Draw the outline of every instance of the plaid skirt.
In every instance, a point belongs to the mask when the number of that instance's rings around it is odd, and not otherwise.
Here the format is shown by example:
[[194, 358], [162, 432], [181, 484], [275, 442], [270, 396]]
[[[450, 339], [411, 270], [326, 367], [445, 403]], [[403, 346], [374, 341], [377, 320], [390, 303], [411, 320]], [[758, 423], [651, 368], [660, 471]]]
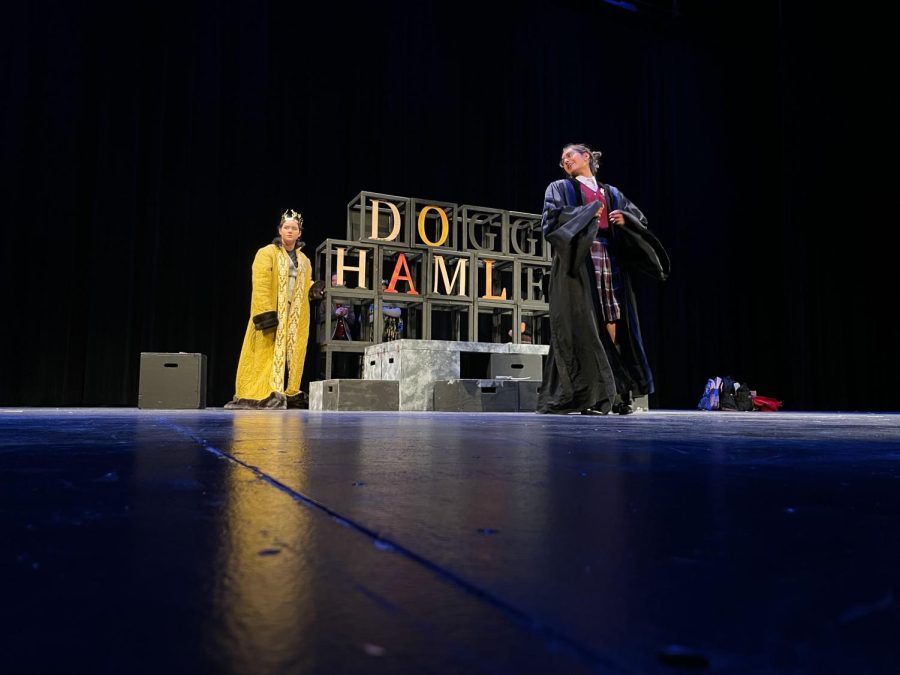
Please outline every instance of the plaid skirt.
[[607, 324], [621, 319], [621, 310], [618, 298], [619, 284], [618, 267], [614, 258], [609, 251], [608, 240], [604, 237], [598, 237], [592, 242], [591, 253], [592, 261], [595, 273], [595, 278], [604, 320]]

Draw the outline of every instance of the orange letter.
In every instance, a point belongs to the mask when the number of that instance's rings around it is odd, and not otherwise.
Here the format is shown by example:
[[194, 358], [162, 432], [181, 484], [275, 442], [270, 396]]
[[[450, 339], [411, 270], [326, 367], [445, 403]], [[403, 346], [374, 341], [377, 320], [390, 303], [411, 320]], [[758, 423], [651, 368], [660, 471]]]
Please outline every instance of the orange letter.
[[[418, 219], [418, 231], [420, 238], [426, 245], [435, 247], [440, 246], [446, 241], [449, 235], [449, 227], [447, 214], [442, 208], [431, 205], [427, 205], [420, 211]], [[425, 233], [425, 217], [427, 212], [432, 209], [438, 211], [440, 216], [442, 229], [440, 239], [436, 242], [431, 242], [427, 237]]]
[[[395, 287], [397, 280], [406, 280], [409, 286], [408, 294], [417, 295], [418, 293], [415, 289], [411, 273], [409, 269], [406, 257], [404, 253], [399, 253], [397, 262], [394, 269], [391, 280], [384, 292], [391, 293], [398, 293]], [[405, 276], [399, 275], [402, 267], [405, 271]]]
[[492, 269], [495, 261], [487, 259], [485, 259], [485, 294], [481, 299], [494, 300], [507, 300], [507, 292], [505, 288], [503, 289], [502, 294], [498, 296], [492, 294]]

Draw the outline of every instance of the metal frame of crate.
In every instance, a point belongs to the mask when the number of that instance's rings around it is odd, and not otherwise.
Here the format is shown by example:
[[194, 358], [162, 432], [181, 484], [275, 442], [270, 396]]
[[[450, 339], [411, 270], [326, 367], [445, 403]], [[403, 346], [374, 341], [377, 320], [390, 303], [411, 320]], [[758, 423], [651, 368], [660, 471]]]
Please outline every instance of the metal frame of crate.
[[[404, 338], [431, 340], [435, 311], [446, 311], [452, 314], [450, 332], [453, 341], [474, 341], [478, 336], [479, 314], [490, 314], [505, 326], [506, 321], [517, 327], [524, 317], [545, 318], [550, 307], [544, 299], [545, 282], [539, 290], [533, 274], [549, 274], [551, 251], [540, 230], [541, 215], [362, 191], [347, 204], [346, 240], [328, 239], [316, 249], [316, 278], [326, 281], [325, 296], [320, 307], [313, 310], [313, 320], [322, 324], [316, 326], [316, 342], [325, 359], [325, 379], [331, 379], [334, 354], [338, 352], [364, 353], [367, 346], [382, 342], [384, 323], [382, 308], [386, 305], [401, 305], [407, 311]], [[360, 310], [371, 304], [373, 319], [370, 326], [368, 311], [359, 311], [359, 338], [370, 338], [350, 341], [331, 339], [333, 324], [330, 308], [337, 299], [359, 304]], [[337, 251], [342, 247], [357, 265], [359, 252], [366, 251], [365, 288], [354, 286], [331, 287], [330, 279], [337, 266]], [[466, 288], [463, 296], [434, 292], [435, 256], [443, 256], [450, 280], [460, 260], [466, 260]], [[386, 294], [381, 289], [380, 280], [390, 280], [394, 267], [388, 257], [402, 252], [406, 257], [417, 293], [410, 293], [408, 284], [398, 283], [398, 293]], [[493, 275], [508, 292], [505, 300], [483, 298], [485, 289], [479, 288], [486, 260], [493, 260]], [[422, 241], [418, 228], [419, 216], [427, 209], [424, 219], [425, 234], [431, 242], [437, 241], [443, 227], [440, 209], [447, 216], [447, 239], [439, 246], [430, 246]], [[501, 328], [493, 327], [492, 341], [520, 343], [522, 335], [515, 329], [511, 338]], [[370, 237], [373, 209], [377, 202], [378, 237]], [[481, 240], [476, 235], [476, 228], [489, 228], [493, 239], [480, 230]], [[395, 227], [399, 227], [396, 239], [386, 240]], [[534, 342], [539, 344], [539, 333], [535, 331]]]

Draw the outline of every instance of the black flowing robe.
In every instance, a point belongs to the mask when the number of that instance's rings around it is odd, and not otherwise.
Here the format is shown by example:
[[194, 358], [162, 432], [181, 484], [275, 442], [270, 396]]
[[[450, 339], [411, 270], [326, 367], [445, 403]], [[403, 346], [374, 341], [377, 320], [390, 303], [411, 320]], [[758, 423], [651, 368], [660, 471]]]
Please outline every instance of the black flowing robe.
[[553, 251], [548, 298], [551, 338], [538, 405], [538, 413], [567, 413], [591, 408], [606, 411], [610, 409], [617, 393], [629, 392], [636, 397], [654, 392], [654, 383], [642, 342], [635, 297], [630, 277], [632, 270], [646, 273], [660, 280], [667, 279], [670, 269], [669, 259], [660, 242], [649, 230], [644, 215], [616, 187], [600, 184], [605, 191], [610, 211], [621, 210], [625, 216], [624, 226], [611, 225], [608, 238], [619, 267], [622, 317], [617, 324], [618, 350], [612, 342], [603, 320], [590, 251], [595, 233], [595, 218], [600, 202], [583, 205], [579, 183], [572, 178], [551, 183], [546, 192], [542, 227]]

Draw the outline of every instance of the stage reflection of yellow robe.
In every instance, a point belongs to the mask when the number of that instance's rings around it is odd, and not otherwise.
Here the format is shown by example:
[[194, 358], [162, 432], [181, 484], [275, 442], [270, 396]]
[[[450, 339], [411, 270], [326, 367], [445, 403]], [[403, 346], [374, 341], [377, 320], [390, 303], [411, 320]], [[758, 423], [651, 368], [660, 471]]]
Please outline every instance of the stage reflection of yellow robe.
[[[283, 248], [273, 243], [258, 250], [252, 266], [252, 293], [250, 315], [240, 356], [236, 379], [236, 400], [262, 401], [273, 395], [277, 398], [294, 395], [299, 392], [306, 352], [310, 321], [309, 290], [312, 283], [311, 262], [301, 251], [297, 251], [297, 275], [292, 298], [287, 298], [290, 260]], [[278, 312], [278, 324], [276, 328], [257, 330], [251, 317], [273, 310]], [[286, 364], [288, 373], [286, 389], [284, 376]]]

